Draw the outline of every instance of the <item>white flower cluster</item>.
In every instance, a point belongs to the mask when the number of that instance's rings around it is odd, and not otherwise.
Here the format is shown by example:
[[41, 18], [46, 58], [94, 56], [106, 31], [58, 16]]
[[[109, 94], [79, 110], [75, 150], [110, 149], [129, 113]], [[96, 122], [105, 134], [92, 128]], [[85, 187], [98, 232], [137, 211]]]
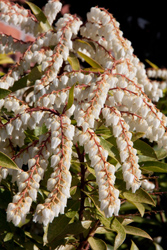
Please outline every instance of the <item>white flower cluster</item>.
[[158, 78], [167, 79], [167, 71], [164, 67], [164, 69], [157, 68], [159, 69], [149, 68], [147, 70], [147, 74], [149, 78]]
[[15, 4], [9, 1], [1, 0], [0, 3], [0, 21], [3, 21], [11, 25], [18, 26], [27, 33], [31, 33], [35, 36], [38, 32], [38, 24], [36, 18], [26, 9], [17, 4]]
[[120, 152], [120, 157], [122, 165], [122, 169], [124, 181], [126, 182], [126, 188], [129, 190], [131, 187], [133, 194], [139, 188], [141, 184], [140, 182], [141, 174], [141, 170], [138, 168], [140, 167], [138, 164], [137, 150], [133, 148], [133, 142], [131, 141], [132, 135], [129, 131], [129, 126], [121, 116], [120, 112], [114, 108], [109, 108], [105, 107], [102, 111], [104, 117], [106, 121], [106, 125], [108, 126], [112, 126], [113, 132], [113, 134], [116, 139], [117, 146]]
[[163, 89], [161, 90], [167, 89], [167, 70], [165, 68], [161, 69], [160, 68], [156, 69], [152, 68], [148, 68], [147, 70], [147, 74], [149, 78], [154, 79], [156, 80], [152, 80], [152, 84], [156, 86], [156, 88], [158, 88]]
[[48, 180], [47, 184], [47, 188], [50, 192], [47, 199], [46, 199], [44, 204], [38, 204], [36, 210], [34, 217], [34, 221], [36, 222], [43, 223], [45, 227], [48, 223], [53, 221], [54, 217], [56, 217], [60, 214], [63, 214], [67, 203], [67, 198], [71, 197], [70, 196], [71, 176], [69, 169], [71, 164], [72, 144], [71, 140], [73, 139], [74, 133], [74, 126], [70, 124], [72, 122], [68, 117], [64, 116], [59, 118], [59, 120], [53, 120], [51, 124], [51, 149], [53, 153], [51, 157], [51, 167], [53, 168], [53, 172]]
[[44, 8], [44, 14], [46, 15], [47, 19], [50, 24], [51, 26], [52, 24], [55, 19], [57, 15], [60, 11], [62, 7], [62, 3], [57, 0], [49, 0], [46, 4]]
[[0, 34], [0, 53], [3, 54], [7, 54], [11, 52], [11, 51], [14, 52], [18, 51], [22, 53], [24, 53], [27, 49], [30, 46], [31, 42], [20, 42], [20, 40], [13, 39], [13, 37], [12, 36], [8, 36], [3, 34]]
[[[148, 78], [147, 79], [146, 71], [143, 64], [139, 60], [133, 53], [133, 49], [130, 42], [126, 39], [123, 38], [123, 33], [119, 29], [119, 23], [114, 19], [112, 15], [105, 10], [93, 7], [87, 15], [88, 21], [85, 26], [81, 27], [81, 32], [80, 30], [82, 36], [92, 40], [104, 47], [104, 49], [99, 48], [100, 53], [99, 54], [100, 61], [104, 67], [111, 68], [115, 64], [115, 60], [122, 62], [118, 65], [117, 69], [117, 73], [121, 74], [125, 74], [128, 78], [137, 82], [144, 87], [144, 90], [149, 97], [153, 100], [158, 101], [159, 97], [162, 97], [162, 90], [158, 88], [152, 94], [152, 86]], [[110, 56], [106, 58], [106, 51], [111, 52], [107, 54]], [[94, 52], [96, 59], [98, 54]]]
[[77, 135], [80, 146], [84, 146], [85, 152], [88, 154], [91, 161], [91, 167], [95, 168], [96, 180], [97, 181], [99, 188], [99, 199], [101, 203], [100, 209], [104, 212], [107, 218], [112, 216], [113, 214], [117, 216], [120, 208], [119, 190], [114, 187], [115, 179], [115, 167], [107, 161], [108, 155], [108, 151], [105, 150], [100, 144], [100, 140], [96, 135], [93, 130], [89, 129], [88, 128], [86, 132], [82, 132], [78, 130]]
[[107, 94], [110, 87], [110, 79], [107, 75], [102, 76], [96, 79], [96, 82], [92, 82], [89, 88], [87, 88], [87, 99], [88, 101], [77, 105], [75, 110], [74, 117], [77, 122], [77, 125], [83, 127], [83, 131], [86, 132], [87, 128], [93, 128], [94, 126], [95, 119], [98, 119], [100, 114], [100, 111], [104, 104], [107, 97]]
[[[97, 123], [105, 121], [105, 127], [111, 127], [119, 150], [123, 176], [127, 189], [131, 189], [133, 193], [141, 186], [149, 190], [153, 189], [154, 185], [142, 178], [141, 170], [139, 168], [137, 152], [133, 145], [131, 132], [144, 132], [146, 138], [157, 143], [159, 147], [167, 148], [167, 119], [155, 106], [149, 98], [157, 101], [162, 95], [162, 89], [147, 78], [145, 67], [134, 54], [130, 42], [124, 38], [122, 33], [119, 29], [119, 24], [107, 10], [94, 7], [88, 14], [88, 20], [83, 26], [80, 19], [74, 15], [66, 14], [56, 22], [55, 29], [37, 35], [33, 43], [20, 43], [23, 55], [19, 63], [13, 66], [0, 80], [0, 88], [11, 90], [13, 86], [18, 80], [22, 80], [33, 67], [39, 66], [40, 76], [35, 76], [31, 87], [28, 82], [26, 87], [13, 93], [0, 100], [0, 109], [7, 114], [6, 120], [0, 121], [0, 149], [17, 163], [20, 170], [10, 170], [0, 167], [0, 180], [6, 178], [8, 174], [12, 174], [12, 181], [17, 183], [18, 191], [7, 209], [8, 221], [12, 221], [16, 225], [24, 221], [33, 201], [36, 201], [40, 183], [49, 164], [53, 170], [47, 182], [48, 196], [43, 204], [37, 204], [34, 220], [45, 225], [53, 221], [54, 217], [64, 212], [70, 192], [71, 179], [70, 168], [72, 153], [72, 145], [78, 143], [83, 147], [91, 162], [91, 167], [94, 168], [99, 190], [99, 199], [101, 203], [101, 208], [107, 217], [118, 214], [120, 207], [119, 190], [114, 187], [115, 181], [115, 167], [108, 160], [108, 151], [101, 146], [99, 136], [95, 135]], [[30, 19], [37, 25], [35, 17], [16, 4], [9, 3], [4, 1], [0, 1], [1, 19], [8, 17], [16, 23], [14, 15], [21, 20], [20, 16], [27, 18], [26, 26]], [[51, 25], [61, 7], [59, 1], [50, 0], [43, 9]], [[19, 42], [14, 40], [8, 36], [0, 35], [0, 48], [6, 52], [10, 50], [17, 50]], [[31, 142], [25, 144], [27, 131], [32, 131], [45, 125], [46, 131]], [[91, 68], [84, 68], [84, 61], [90, 64]], [[22, 171], [23, 164], [28, 166], [28, 171]], [[24, 98], [29, 90], [31, 98]], [[70, 124], [72, 119], [75, 126]]]
[[142, 179], [141, 182], [141, 184], [142, 188], [143, 188], [148, 191], [153, 191], [155, 187], [155, 184], [146, 179]]

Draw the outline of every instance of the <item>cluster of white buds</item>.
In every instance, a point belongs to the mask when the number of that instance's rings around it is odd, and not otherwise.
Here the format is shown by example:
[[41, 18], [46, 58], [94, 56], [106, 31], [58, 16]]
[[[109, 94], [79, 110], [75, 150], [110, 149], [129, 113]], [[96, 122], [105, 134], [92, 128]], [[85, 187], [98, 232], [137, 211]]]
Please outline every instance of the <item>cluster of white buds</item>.
[[34, 221], [37, 222], [42, 223], [46, 226], [48, 223], [53, 221], [54, 217], [57, 217], [59, 213], [62, 214], [64, 213], [64, 209], [67, 204], [67, 200], [70, 196], [71, 176], [69, 169], [71, 164], [72, 144], [72, 140], [74, 135], [74, 131], [75, 127], [69, 123], [72, 121], [66, 116], [62, 116], [57, 119], [53, 120], [50, 125], [51, 129], [51, 149], [52, 153], [51, 160], [51, 167], [53, 168], [53, 172], [48, 180], [47, 184], [47, 188], [50, 192], [47, 199], [46, 199], [44, 204], [38, 204], [36, 210], [34, 217]]
[[104, 117], [106, 121], [106, 125], [108, 126], [112, 126], [113, 132], [114, 137], [115, 135], [117, 146], [120, 152], [120, 157], [122, 165], [122, 167], [123, 177], [126, 183], [126, 188], [129, 190], [131, 187], [133, 194], [139, 188], [141, 184], [140, 181], [141, 175], [141, 171], [138, 164], [137, 150], [133, 148], [133, 142], [131, 141], [132, 135], [129, 131], [129, 126], [121, 116], [121, 113], [117, 110], [115, 108], [105, 107], [102, 111]]
[[11, 52], [12, 51], [13, 53], [18, 51], [22, 53], [24, 53], [27, 49], [30, 46], [31, 42], [20, 42], [20, 40], [15, 39], [11, 36], [3, 35], [5, 34], [0, 34], [0, 53], [3, 54], [7, 54]]
[[115, 167], [107, 161], [108, 155], [108, 151], [105, 150], [100, 144], [100, 140], [94, 132], [93, 130], [89, 129], [88, 128], [86, 132], [77, 131], [78, 140], [80, 145], [85, 147], [84, 148], [86, 153], [88, 154], [91, 161], [91, 167], [95, 168], [96, 180], [97, 181], [99, 188], [99, 199], [101, 203], [100, 209], [104, 212], [107, 218], [112, 216], [113, 214], [117, 216], [120, 208], [119, 190], [114, 187], [115, 179]]
[[55, 19], [57, 15], [60, 11], [62, 7], [62, 3], [57, 0], [49, 0], [48, 3], [47, 2], [44, 8], [44, 13], [47, 18], [47, 19], [50, 24], [51, 26], [52, 24]]
[[147, 70], [147, 74], [149, 78], [158, 78], [167, 79], [167, 69], [163, 68], [165, 69], [161, 68], [163, 69], [157, 68], [159, 69], [152, 68], [148, 68]]
[[158, 68], [157, 69], [153, 68], [148, 68], [147, 70], [147, 74], [149, 78], [154, 79], [153, 81], [152, 79], [152, 84], [156, 86], [156, 88], [158, 88], [163, 89], [161, 90], [167, 89], [167, 69], [163, 68], [162, 69]]
[[[6, 117], [0, 120], [0, 145], [1, 151], [8, 155], [18, 166], [20, 170], [10, 170], [0, 167], [0, 180], [6, 178], [8, 174], [12, 175], [12, 181], [17, 183], [18, 189], [7, 209], [7, 219], [17, 225], [24, 221], [33, 201], [37, 202], [37, 194], [46, 170], [50, 164], [52, 171], [47, 183], [48, 196], [43, 204], [38, 204], [34, 217], [34, 221], [48, 225], [55, 217], [64, 212], [70, 194], [71, 176], [70, 169], [72, 153], [72, 146], [80, 144], [91, 161], [91, 166], [95, 171], [101, 207], [107, 217], [118, 214], [120, 207], [119, 191], [115, 186], [115, 166], [110, 164], [107, 150], [101, 145], [100, 136], [96, 135], [97, 124], [104, 121], [106, 127], [111, 127], [113, 132], [120, 155], [120, 161], [126, 188], [134, 193], [141, 186], [149, 190], [155, 187], [143, 178], [139, 168], [137, 152], [132, 141], [132, 132], [145, 132], [144, 137], [156, 143], [167, 151], [167, 119], [155, 106], [150, 99], [157, 102], [162, 95], [162, 89], [148, 78], [144, 66], [134, 54], [130, 42], [125, 38], [119, 28], [119, 24], [107, 10], [93, 7], [87, 16], [88, 20], [85, 24], [75, 15], [66, 14], [57, 21], [54, 28], [42, 33], [38, 30], [34, 41], [28, 44], [5, 35], [0, 35], [0, 51], [4, 49], [5, 53], [18, 50], [18, 43], [23, 54], [19, 62], [14, 65], [0, 80], [0, 88], [4, 91], [9, 90], [13, 91], [3, 99], [0, 99], [0, 108], [3, 113], [7, 112]], [[0, 20], [4, 20], [10, 24], [20, 25], [28, 31], [35, 31], [39, 23], [33, 14], [16, 4], [3, 0], [0, 4]], [[51, 26], [62, 5], [59, 1], [49, 0], [43, 10], [48, 19]], [[43, 128], [45, 125], [45, 131], [30, 142], [25, 142], [27, 131], [34, 131], [38, 127]], [[34, 74], [32, 83], [23, 81], [29, 77], [28, 72], [38, 67], [39, 74]], [[28, 165], [28, 171], [22, 171], [22, 165]], [[90, 64], [90, 68], [84, 68], [85, 62]], [[31, 94], [30, 98], [25, 98], [27, 92]], [[32, 30], [30, 27], [33, 22]]]
[[155, 187], [155, 184], [147, 179], [145, 179], [144, 176], [142, 176], [143, 178], [141, 181], [141, 184], [142, 188], [143, 188], [148, 191], [153, 191]]

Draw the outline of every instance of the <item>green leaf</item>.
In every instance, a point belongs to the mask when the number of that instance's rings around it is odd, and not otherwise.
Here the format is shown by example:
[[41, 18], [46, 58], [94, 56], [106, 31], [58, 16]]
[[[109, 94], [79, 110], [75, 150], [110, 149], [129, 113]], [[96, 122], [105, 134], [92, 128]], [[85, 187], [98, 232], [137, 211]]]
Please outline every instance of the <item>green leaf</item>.
[[14, 233], [10, 232], [6, 234], [3, 240], [5, 242], [10, 241], [13, 237]]
[[131, 235], [143, 237], [148, 239], [152, 240], [151, 236], [146, 232], [143, 230], [139, 228], [131, 226], [124, 226], [124, 228], [126, 232], [126, 234], [130, 234]]
[[94, 68], [98, 68], [99, 69], [104, 70], [102, 66], [97, 62], [85, 54], [79, 51], [77, 51], [78, 55], [82, 57], [86, 62]]
[[112, 218], [106, 218], [106, 217], [103, 211], [100, 210], [100, 207], [99, 196], [92, 194], [92, 193], [90, 194], [87, 192], [83, 190], [81, 191], [84, 192], [89, 198], [93, 203], [97, 210], [96, 212], [97, 216], [102, 224], [103, 224], [106, 228], [111, 230], [111, 226], [110, 228]]
[[133, 241], [132, 242], [130, 250], [139, 250], [139, 249]]
[[89, 46], [90, 47], [94, 49], [92, 50], [96, 50], [95, 44], [93, 42], [89, 41], [81, 40], [82, 39], [77, 39], [74, 41], [82, 43]]
[[[80, 202], [78, 200], [76, 201], [71, 200], [73, 201], [71, 202], [68, 201], [67, 207], [69, 212], [69, 210], [71, 210], [75, 212], [71, 216], [67, 216], [68, 214], [59, 215], [59, 217], [55, 218], [53, 222], [47, 227], [44, 228], [44, 237], [43, 239], [45, 244], [48, 243], [49, 243], [55, 239], [57, 237], [63, 237], [66, 229], [72, 218], [71, 217], [73, 216], [74, 217], [79, 208]], [[70, 202], [70, 206], [68, 205]]]
[[70, 52], [70, 54], [68, 58], [67, 59], [71, 66], [73, 70], [78, 71], [80, 70], [80, 66], [78, 58], [76, 57], [74, 53]]
[[163, 173], [167, 173], [167, 163], [165, 163], [157, 161], [148, 161], [144, 162], [140, 162], [139, 164], [142, 169], [149, 171]]
[[155, 250], [164, 250], [164, 248], [163, 248], [158, 244], [154, 242], [155, 248]]
[[151, 67], [155, 69], [159, 69], [159, 67], [150, 61], [151, 60], [146, 59], [145, 60]]
[[71, 88], [69, 92], [69, 96], [68, 101], [66, 108], [66, 111], [71, 108], [72, 104], [73, 106], [74, 98], [74, 91], [75, 83]]
[[161, 160], [167, 157], [167, 150], [162, 148], [160, 149], [155, 149], [157, 150], [154, 149], [158, 160]]
[[153, 206], [155, 206], [155, 203], [151, 196], [150, 197], [149, 193], [148, 193], [143, 189], [142, 188], [138, 189], [135, 193], [133, 193], [130, 191], [125, 191], [122, 193], [123, 197], [129, 201], [135, 203], [133, 202], [137, 203], [135, 202], [140, 203], [144, 203], [149, 204]]
[[135, 132], [137, 133], [132, 132], [132, 141], [134, 142], [139, 139], [145, 135], [145, 133], [141, 132]]
[[41, 77], [43, 73], [41, 69], [41, 65], [40, 65], [33, 67], [30, 73], [24, 76], [14, 83], [14, 85], [9, 89], [13, 92], [19, 89], [25, 88], [25, 87], [33, 85], [35, 81], [36, 80], [40, 78], [41, 78]]
[[122, 244], [124, 241], [126, 237], [126, 233], [124, 228], [122, 224], [115, 218], [114, 219], [111, 225], [111, 229], [117, 232], [117, 234], [115, 238], [114, 245], [114, 250], [118, 249]]
[[15, 162], [11, 160], [11, 158], [7, 156], [7, 155], [2, 152], [0, 152], [0, 166], [6, 168], [13, 169], [17, 170], [15, 169], [19, 169]]
[[109, 156], [115, 160], [116, 162], [120, 162], [119, 152], [118, 151], [109, 141], [102, 138], [103, 137], [98, 137], [100, 138], [100, 143], [103, 148], [108, 151]]
[[137, 208], [143, 218], [145, 212], [145, 208], [144, 205], [138, 202], [136, 202], [128, 201], [131, 203]]
[[98, 72], [103, 73], [104, 71], [104, 69], [99, 68], [95, 68], [92, 67], [88, 68], [84, 68], [84, 71], [91, 72]]
[[34, 136], [37, 137], [41, 135], [46, 134], [48, 130], [45, 125], [44, 123], [41, 127], [36, 127], [34, 130]]
[[4, 98], [12, 92], [9, 90], [0, 88], [0, 99], [3, 99]]
[[14, 64], [15, 63], [12, 58], [5, 54], [0, 54], [0, 64]]
[[145, 156], [151, 157], [157, 159], [156, 153], [155, 152], [153, 148], [149, 145], [143, 141], [139, 140], [137, 140], [134, 142], [134, 146], [133, 144], [134, 148], [135, 148], [140, 151], [141, 154]]
[[31, 2], [26, 1], [26, 2], [29, 6], [39, 22], [40, 25], [43, 31], [45, 31], [45, 32], [51, 29], [52, 29], [52, 28], [47, 19], [45, 15], [40, 8], [33, 3]]
[[90, 245], [92, 250], [107, 250], [107, 247], [106, 243], [102, 240], [94, 237], [90, 237], [89, 236], [88, 241]]

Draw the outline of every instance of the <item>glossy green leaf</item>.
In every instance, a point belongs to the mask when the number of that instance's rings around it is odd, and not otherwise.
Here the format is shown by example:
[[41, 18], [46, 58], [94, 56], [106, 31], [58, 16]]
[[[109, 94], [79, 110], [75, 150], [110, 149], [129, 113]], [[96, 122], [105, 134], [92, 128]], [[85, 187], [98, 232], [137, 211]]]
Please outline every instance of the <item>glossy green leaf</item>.
[[139, 163], [141, 168], [148, 171], [163, 173], [167, 173], [167, 163], [165, 163], [158, 161], [144, 161], [146, 162], [141, 162]]
[[144, 205], [138, 202], [136, 202], [128, 201], [131, 203], [137, 208], [143, 218], [145, 212], [145, 208]]
[[111, 229], [117, 232], [117, 234], [115, 238], [114, 245], [114, 250], [118, 249], [122, 244], [124, 241], [126, 237], [126, 233], [124, 227], [117, 219], [118, 218], [114, 218], [114, 220], [112, 222]]
[[132, 242], [130, 250], [139, 250], [139, 249], [133, 241]]
[[11, 158], [7, 156], [7, 155], [2, 152], [0, 152], [0, 166], [6, 168], [13, 169], [17, 170], [15, 169], [19, 169], [15, 162], [11, 160]]
[[107, 250], [107, 247], [106, 243], [102, 240], [94, 237], [90, 237], [89, 236], [88, 241], [90, 245], [92, 250]]
[[4, 98], [12, 92], [9, 90], [0, 88], [0, 99], [3, 99]]
[[52, 29], [52, 28], [47, 19], [45, 15], [41, 9], [33, 3], [31, 2], [26, 1], [26, 2], [29, 6], [34, 14], [38, 21], [40, 26], [41, 26], [42, 30], [46, 32], [47, 31], [51, 29]]
[[151, 157], [157, 159], [156, 153], [155, 152], [153, 148], [149, 145], [143, 141], [139, 140], [137, 140], [134, 142], [134, 146], [133, 144], [134, 148], [135, 148], [140, 151], [141, 154], [145, 156]]
[[79, 51], [77, 51], [78, 55], [83, 58], [86, 62], [94, 68], [96, 68], [104, 70], [102, 66], [97, 62], [85, 54]]
[[74, 100], [74, 91], [75, 83], [71, 88], [69, 92], [68, 102], [67, 103], [66, 110], [70, 109], [73, 104]]
[[69, 57], [67, 59], [71, 66], [73, 70], [78, 71], [80, 70], [80, 66], [78, 58], [76, 57], [74, 53], [70, 52]]
[[30, 86], [33, 84], [34, 84], [35, 80], [39, 79], [39, 77], [40, 79], [43, 73], [41, 69], [41, 65], [40, 65], [33, 67], [30, 73], [24, 76], [14, 83], [14, 85], [9, 89], [13, 92], [19, 89], [21, 89], [25, 87]]
[[124, 228], [126, 232], [126, 234], [128, 234], [142, 237], [152, 240], [151, 236], [146, 232], [143, 230], [139, 228], [131, 226], [124, 226]]
[[134, 142], [139, 139], [145, 135], [145, 133], [141, 132], [135, 132], [137, 133], [132, 132], [132, 141]]
[[135, 193], [133, 193], [130, 191], [124, 191], [122, 194], [124, 198], [130, 201], [135, 202], [150, 204], [150, 205], [155, 206], [155, 202], [154, 201], [148, 192], [147, 192], [143, 189], [142, 188], [138, 189]]

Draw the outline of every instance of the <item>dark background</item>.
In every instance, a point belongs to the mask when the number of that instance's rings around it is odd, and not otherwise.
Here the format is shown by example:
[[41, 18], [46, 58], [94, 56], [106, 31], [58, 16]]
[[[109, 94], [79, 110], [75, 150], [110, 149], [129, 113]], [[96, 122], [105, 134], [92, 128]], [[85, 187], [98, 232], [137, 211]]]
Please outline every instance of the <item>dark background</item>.
[[[107, 9], [116, 19], [120, 23], [120, 27], [123, 32], [123, 36], [132, 42], [132, 45], [134, 49], [134, 55], [135, 53], [144, 64], [148, 67], [149, 66], [144, 59], [148, 59], [155, 64], [160, 67], [167, 67], [167, 9], [166, 5], [167, 1], [146, 1], [139, 1], [104, 0], [98, 1], [100, 0], [62, 0], [63, 5], [68, 4], [70, 5], [70, 14], [76, 14], [84, 20], [82, 21], [86, 20], [86, 13], [94, 6], [103, 7]], [[36, 1], [36, 4], [41, 7], [47, 2], [45, 1]], [[141, 27], [141, 19], [143, 24]]]

